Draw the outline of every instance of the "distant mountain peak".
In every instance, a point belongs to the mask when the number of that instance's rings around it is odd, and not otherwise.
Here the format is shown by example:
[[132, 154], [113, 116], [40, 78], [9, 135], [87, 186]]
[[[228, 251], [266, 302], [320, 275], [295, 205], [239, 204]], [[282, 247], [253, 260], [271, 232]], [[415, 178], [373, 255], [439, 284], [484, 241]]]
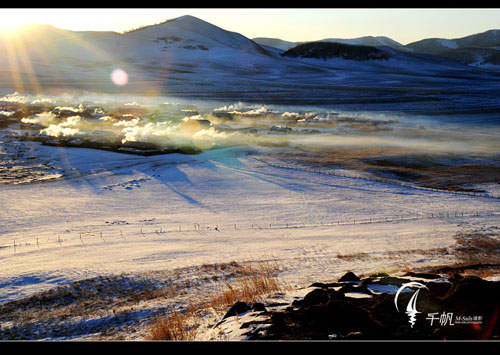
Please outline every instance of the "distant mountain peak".
[[147, 30], [156, 29], [160, 29], [164, 27], [169, 27], [173, 25], [187, 30], [191, 30], [197, 27], [201, 26], [205, 27], [209, 26], [215, 28], [220, 28], [203, 20], [191, 15], [184, 15], [179, 17], [166, 20], [162, 22], [156, 24], [148, 25], [137, 28], [124, 32], [124, 34], [136, 33]]
[[[190, 15], [184, 15], [179, 17], [167, 20], [158, 24], [143, 27], [126, 32], [122, 35], [135, 37], [153, 41], [168, 41], [173, 48], [173, 41], [184, 48], [202, 48], [205, 50], [216, 47], [222, 47], [229, 48], [266, 55], [270, 55], [264, 48], [250, 39], [238, 33], [226, 30], [194, 16]], [[163, 49], [167, 50], [167, 46]]]
[[184, 16], [180, 16], [171, 20], [171, 22], [175, 21], [180, 22], [201, 23], [209, 23], [197, 17], [190, 15], [182, 15]]

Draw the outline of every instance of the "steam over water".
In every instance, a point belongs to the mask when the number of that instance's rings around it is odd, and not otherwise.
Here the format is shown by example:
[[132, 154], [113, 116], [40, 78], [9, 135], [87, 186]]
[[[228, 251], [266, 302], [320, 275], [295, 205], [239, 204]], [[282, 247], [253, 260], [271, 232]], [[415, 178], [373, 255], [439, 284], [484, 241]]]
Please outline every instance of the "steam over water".
[[[190, 147], [202, 150], [244, 145], [298, 148], [376, 147], [412, 149], [424, 152], [440, 152], [482, 154], [500, 153], [498, 132], [480, 124], [444, 123], [442, 117], [412, 117], [401, 114], [390, 114], [359, 112], [344, 112], [320, 108], [284, 107], [267, 105], [236, 103], [225, 105], [209, 102], [170, 102], [165, 98], [116, 97], [99, 95], [85, 97], [57, 96], [25, 96], [15, 93], [0, 98], [3, 108], [3, 115], [7, 117], [12, 114], [7, 107], [10, 103], [25, 108], [20, 122], [24, 128], [30, 128], [29, 134], [44, 138], [90, 140], [101, 143], [125, 144], [130, 141], [152, 144], [158, 147]], [[479, 116], [474, 116], [468, 121], [477, 121]]]

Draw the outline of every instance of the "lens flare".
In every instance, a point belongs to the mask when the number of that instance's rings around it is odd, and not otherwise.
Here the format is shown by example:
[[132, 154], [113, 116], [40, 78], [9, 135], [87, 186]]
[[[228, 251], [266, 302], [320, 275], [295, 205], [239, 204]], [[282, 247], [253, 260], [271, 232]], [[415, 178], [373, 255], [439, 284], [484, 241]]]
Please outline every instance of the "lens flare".
[[123, 69], [117, 68], [118, 69], [114, 69], [111, 74], [111, 79], [114, 84], [118, 86], [123, 86], [127, 84], [128, 82], [128, 75]]

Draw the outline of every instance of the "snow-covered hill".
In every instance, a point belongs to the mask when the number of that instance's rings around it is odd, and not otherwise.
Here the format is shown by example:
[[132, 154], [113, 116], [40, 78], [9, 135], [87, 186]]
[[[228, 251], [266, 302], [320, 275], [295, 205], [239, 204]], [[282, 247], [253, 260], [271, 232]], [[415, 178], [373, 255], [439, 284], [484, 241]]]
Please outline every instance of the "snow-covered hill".
[[406, 45], [405, 48], [415, 52], [431, 54], [459, 62], [463, 64], [490, 69], [500, 70], [499, 60], [500, 52], [498, 49], [500, 45], [500, 30], [495, 29], [481, 33], [454, 39], [432, 38], [414, 42]]
[[[187, 74], [203, 68], [214, 68], [222, 73], [228, 66], [237, 67], [236, 57], [240, 58], [242, 66], [251, 66], [261, 58], [270, 57], [267, 51], [252, 41], [237, 33], [226, 31], [192, 16], [184, 16], [156, 25], [122, 34], [111, 32], [74, 32], [43, 25], [27, 28], [16, 36], [1, 39], [2, 51], [0, 66], [3, 72], [18, 72], [37, 75], [37, 80], [42, 87], [47, 83], [64, 83], [70, 80], [79, 80], [89, 82], [105, 82], [112, 68], [121, 67], [127, 72], [131, 81], [152, 80], [167, 71], [166, 75], [173, 73]], [[81, 82], [74, 82], [69, 85], [78, 87]]]
[[[348, 109], [383, 110], [413, 112], [435, 111], [444, 112], [460, 107], [464, 110], [498, 107], [497, 87], [498, 77], [495, 73], [482, 71], [441, 57], [406, 52], [386, 46], [376, 46], [389, 56], [389, 61], [357, 61], [345, 56], [323, 59], [281, 56], [279, 50], [258, 43], [240, 34], [228, 31], [192, 16], [183, 16], [178, 18], [124, 33], [61, 30], [47, 25], [30, 26], [15, 36], [0, 38], [0, 85], [5, 95], [13, 92], [46, 93], [53, 91], [66, 93], [82, 91], [121, 94], [129, 93], [151, 96], [181, 96], [188, 99], [209, 99], [230, 102], [240, 101], [279, 104], [298, 104], [333, 105]], [[365, 43], [369, 41], [394, 46], [398, 43], [384, 37], [366, 37], [353, 42]], [[481, 97], [472, 101], [467, 98], [475, 90], [481, 90]], [[121, 70], [121, 81], [112, 81], [112, 75], [117, 69]]]
[[[427, 38], [404, 45], [390, 38], [383, 36], [366, 36], [352, 39], [336, 38], [327, 38], [320, 41], [323, 42], [332, 42], [352, 45], [371, 46], [377, 47], [382, 46], [391, 48], [399, 51], [435, 55], [467, 65], [489, 69], [498, 69], [498, 53], [495, 52], [498, 48], [500, 44], [500, 30], [494, 29], [485, 32], [454, 39], [436, 38]], [[308, 42], [290, 42], [275, 38], [258, 37], [253, 39], [259, 44], [276, 48], [282, 51], [286, 51]]]
[[434, 38], [425, 39], [407, 44], [405, 47], [416, 52], [432, 54], [437, 54], [448, 49], [467, 48], [471, 47], [480, 48], [486, 48], [500, 45], [500, 30], [494, 29], [485, 32], [459, 38], [454, 39]]

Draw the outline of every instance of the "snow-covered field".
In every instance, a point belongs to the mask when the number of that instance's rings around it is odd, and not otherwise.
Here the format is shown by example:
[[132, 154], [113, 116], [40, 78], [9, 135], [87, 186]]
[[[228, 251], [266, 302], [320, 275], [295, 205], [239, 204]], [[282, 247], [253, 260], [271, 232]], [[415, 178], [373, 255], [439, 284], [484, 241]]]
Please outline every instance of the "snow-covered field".
[[[204, 265], [271, 260], [277, 260], [282, 267], [280, 277], [297, 289], [316, 281], [334, 280], [349, 270], [362, 274], [383, 271], [399, 272], [406, 269], [457, 262], [454, 250], [457, 235], [463, 233], [498, 233], [498, 199], [422, 190], [373, 181], [274, 167], [255, 159], [261, 152], [260, 147], [244, 146], [210, 150], [197, 155], [168, 154], [144, 157], [90, 149], [52, 147], [36, 142], [19, 142], [24, 153], [60, 169], [66, 177], [32, 184], [0, 185], [2, 204], [0, 215], [0, 300], [2, 304], [73, 282], [99, 277], [122, 277], [126, 280], [143, 275], [154, 278], [155, 273], [175, 273], [177, 281], [202, 277], [191, 271]], [[134, 330], [131, 336], [139, 338], [145, 334]], [[193, 289], [189, 297], [199, 297]]]

